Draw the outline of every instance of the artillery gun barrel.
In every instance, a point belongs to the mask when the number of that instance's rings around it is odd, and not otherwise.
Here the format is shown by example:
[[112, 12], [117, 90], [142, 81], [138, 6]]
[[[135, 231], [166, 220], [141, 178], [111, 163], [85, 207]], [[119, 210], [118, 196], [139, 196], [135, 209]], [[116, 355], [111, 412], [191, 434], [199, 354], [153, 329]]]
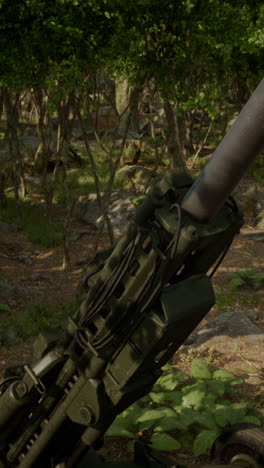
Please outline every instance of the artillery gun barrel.
[[260, 152], [264, 144], [264, 78], [262, 80], [240, 113], [235, 122], [225, 136], [215, 151], [212, 157], [195, 182], [192, 187], [187, 193], [182, 203], [182, 208], [192, 216], [199, 222], [204, 223], [208, 221], [218, 210], [237, 184], [245, 172], [249, 165]]

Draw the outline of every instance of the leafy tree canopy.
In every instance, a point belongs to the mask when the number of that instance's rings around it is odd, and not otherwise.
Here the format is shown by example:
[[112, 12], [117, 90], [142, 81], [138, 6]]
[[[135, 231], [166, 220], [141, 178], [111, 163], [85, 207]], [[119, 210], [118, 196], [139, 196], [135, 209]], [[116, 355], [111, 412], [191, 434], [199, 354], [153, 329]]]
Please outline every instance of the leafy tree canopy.
[[263, 74], [264, 25], [264, 7], [261, 1], [199, 0], [135, 0], [40, 0], [0, 0], [0, 46], [2, 52], [0, 74], [0, 84], [19, 88], [41, 86], [61, 75], [77, 87], [89, 73], [103, 70], [114, 76], [126, 76], [132, 83], [140, 80], [154, 78], [158, 87], [168, 99], [177, 100], [183, 111], [201, 106], [213, 114], [214, 102], [226, 99], [231, 82], [238, 80], [247, 81], [248, 88], [253, 88]]

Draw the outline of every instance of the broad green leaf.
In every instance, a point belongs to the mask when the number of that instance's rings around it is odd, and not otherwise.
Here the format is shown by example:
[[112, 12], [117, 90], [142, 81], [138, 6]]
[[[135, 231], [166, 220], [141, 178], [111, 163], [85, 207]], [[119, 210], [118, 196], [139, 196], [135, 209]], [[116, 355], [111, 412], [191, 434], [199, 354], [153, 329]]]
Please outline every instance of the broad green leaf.
[[219, 433], [218, 431], [212, 430], [202, 430], [197, 436], [194, 441], [193, 447], [195, 456], [198, 456], [205, 453], [213, 444]]
[[111, 436], [126, 437], [130, 438], [134, 438], [134, 434], [123, 426], [123, 425], [119, 423], [121, 422], [115, 421], [114, 422], [109, 428], [106, 433], [106, 435]]
[[158, 450], [177, 450], [182, 447], [181, 446], [181, 445], [176, 439], [169, 435], [164, 433], [154, 433], [151, 438], [152, 447]]
[[242, 278], [238, 277], [239, 278], [234, 278], [230, 281], [229, 286], [231, 289], [235, 289], [240, 286], [242, 286], [245, 282], [246, 281]]
[[138, 416], [139, 418], [142, 413], [142, 407], [141, 407], [136, 403], [132, 405], [117, 416], [116, 421], [124, 427], [129, 430], [136, 430], [137, 426], [138, 426], [137, 422]]
[[156, 403], [163, 403], [167, 400], [167, 396], [168, 392], [163, 392], [155, 393], [157, 392], [153, 392], [149, 393], [149, 396], [152, 401]]
[[190, 432], [185, 431], [181, 431], [178, 435], [177, 433], [177, 439], [181, 445], [181, 448], [190, 448], [193, 444], [194, 437], [193, 436]]
[[[137, 206], [141, 205], [146, 197], [146, 195], [143, 195], [136, 197], [132, 199], [132, 203]], [[163, 368], [162, 368], [162, 370], [168, 370]]]
[[231, 424], [236, 424], [242, 422], [243, 418], [246, 414], [248, 410], [248, 406], [243, 403], [233, 403], [231, 406], [230, 411], [231, 409], [231, 421], [230, 419]]
[[250, 415], [246, 416], [244, 416], [242, 421], [240, 422], [250, 423], [254, 424], [259, 425], [259, 426], [263, 424], [263, 420], [262, 422], [258, 417]]
[[221, 405], [222, 404], [216, 405], [216, 407], [214, 413], [217, 424], [221, 427], [223, 427], [227, 425], [228, 424], [235, 424], [239, 423], [243, 421], [245, 416], [248, 409], [247, 406], [242, 403], [233, 403], [235, 404], [231, 404]]
[[191, 374], [195, 379], [202, 380], [206, 380], [211, 379], [212, 375], [207, 365], [203, 360], [199, 358], [194, 358], [191, 365]]
[[230, 422], [230, 405], [217, 405], [217, 406], [214, 413], [216, 422], [219, 425], [217, 426], [223, 427], [227, 426]]
[[173, 408], [174, 408], [181, 404], [182, 397], [182, 393], [178, 391], [173, 391], [171, 392], [167, 392], [167, 402], [168, 400], [171, 404]]
[[215, 418], [217, 425], [221, 427], [225, 427], [230, 421], [230, 405], [220, 405], [220, 404], [216, 406], [214, 413]]
[[175, 417], [176, 412], [171, 408], [167, 407], [161, 407], [158, 409], [162, 410], [163, 417], [169, 418], [170, 417]]
[[151, 401], [151, 399], [149, 395], [150, 394], [146, 395], [139, 400], [141, 403], [150, 403]]
[[[161, 369], [163, 372], [168, 372], [166, 371], [172, 372], [172, 368], [171, 364], [168, 363], [164, 365]], [[139, 198], [146, 198], [145, 194], [144, 196], [138, 197]]]
[[171, 417], [163, 419], [159, 421], [157, 426], [155, 426], [154, 431], [156, 432], [160, 432], [173, 430], [177, 429], [181, 430], [185, 430], [186, 429], [186, 425], [182, 422], [176, 413], [175, 412], [175, 417]]
[[182, 404], [185, 408], [186, 407], [197, 409], [201, 408], [202, 405], [207, 396], [207, 389], [205, 383], [201, 382], [198, 382], [190, 386], [183, 388], [182, 393], [183, 393]]
[[159, 393], [163, 391], [163, 389], [161, 385], [158, 385], [160, 384], [156, 382], [152, 388], [152, 392]]
[[196, 409], [202, 408], [201, 407], [206, 394], [205, 391], [197, 390], [193, 390], [187, 395], [183, 397], [182, 402], [183, 406]]
[[187, 380], [187, 374], [186, 374], [179, 372], [171, 372], [168, 374], [163, 376], [158, 380], [158, 384], [164, 389], [169, 391], [173, 391], [176, 387], [182, 383], [182, 382]]
[[196, 410], [189, 408], [182, 407], [182, 408], [179, 414], [180, 414], [180, 421], [187, 427], [188, 427], [195, 423], [195, 419], [198, 412]]
[[141, 430], [146, 430], [154, 426], [155, 423], [160, 419], [164, 417], [163, 407], [156, 409], [150, 409], [146, 408], [142, 411], [140, 416], [137, 418], [137, 422], [138, 426]]
[[217, 430], [217, 425], [214, 417], [211, 413], [207, 412], [200, 412], [202, 413], [197, 413], [194, 417], [194, 422], [199, 425], [203, 428], [213, 430]]
[[208, 392], [203, 402], [203, 408], [211, 411], [211, 409], [215, 407], [216, 401], [218, 397], [218, 395], [216, 393], [212, 392]]
[[162, 418], [163, 415], [161, 410], [159, 409], [161, 408], [155, 409], [144, 408], [141, 413], [141, 415], [137, 418], [138, 422], [148, 421], [151, 420], [149, 419], [154, 420]]
[[243, 379], [240, 378], [229, 372], [225, 370], [220, 369], [213, 372], [213, 379], [218, 380], [229, 383], [231, 385], [235, 385], [243, 383]]
[[223, 396], [225, 392], [225, 384], [223, 381], [217, 380], [219, 381], [213, 380], [211, 380], [207, 382], [207, 387], [209, 392], [212, 392], [216, 394], [216, 396]]
[[164, 392], [151, 392], [149, 395], [150, 399], [157, 404], [160, 403], [165, 404], [163, 403], [168, 402], [176, 404], [180, 404], [181, 402], [182, 396], [181, 392], [177, 391], [172, 391], [170, 392], [166, 391]]

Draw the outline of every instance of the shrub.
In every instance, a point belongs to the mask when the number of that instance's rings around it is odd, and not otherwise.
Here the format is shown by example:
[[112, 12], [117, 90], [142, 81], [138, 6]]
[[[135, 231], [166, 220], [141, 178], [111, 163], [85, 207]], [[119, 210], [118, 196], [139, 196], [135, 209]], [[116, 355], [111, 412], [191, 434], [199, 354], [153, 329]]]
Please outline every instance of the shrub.
[[229, 275], [233, 278], [230, 282], [229, 286], [231, 289], [235, 289], [242, 286], [250, 286], [255, 287], [262, 286], [264, 283], [264, 273], [257, 272], [255, 269], [240, 269], [239, 271], [232, 273]]
[[0, 310], [5, 311], [6, 315], [1, 318], [0, 338], [1, 344], [8, 344], [8, 331], [13, 330], [21, 338], [25, 340], [36, 335], [41, 332], [57, 326], [61, 323], [64, 318], [72, 314], [76, 309], [76, 304], [74, 303], [60, 305], [52, 304], [46, 304], [39, 302], [41, 303], [32, 304], [24, 311], [18, 314], [7, 314], [10, 312], [10, 308], [0, 303]]
[[62, 243], [63, 227], [63, 223], [60, 221], [52, 219], [48, 219], [41, 208], [33, 207], [29, 203], [25, 202], [20, 205], [20, 213], [18, 213], [13, 199], [9, 199], [7, 208], [2, 210], [1, 209], [0, 220], [7, 222], [15, 223], [18, 227], [28, 238], [33, 243], [45, 247], [54, 247]]
[[261, 417], [256, 410], [250, 407], [247, 403], [234, 401], [235, 392], [233, 387], [243, 382], [243, 380], [231, 373], [224, 370], [211, 370], [203, 360], [197, 358], [192, 361], [191, 369], [191, 376], [182, 372], [175, 372], [170, 364], [165, 366], [165, 373], [157, 382], [150, 393], [142, 399], [135, 403], [118, 416], [108, 431], [107, 435], [133, 438], [140, 434], [149, 437], [153, 447], [162, 450], [176, 450], [182, 448], [192, 447], [195, 457], [203, 454], [210, 448], [217, 437], [227, 426], [244, 422], [249, 422], [261, 425]]

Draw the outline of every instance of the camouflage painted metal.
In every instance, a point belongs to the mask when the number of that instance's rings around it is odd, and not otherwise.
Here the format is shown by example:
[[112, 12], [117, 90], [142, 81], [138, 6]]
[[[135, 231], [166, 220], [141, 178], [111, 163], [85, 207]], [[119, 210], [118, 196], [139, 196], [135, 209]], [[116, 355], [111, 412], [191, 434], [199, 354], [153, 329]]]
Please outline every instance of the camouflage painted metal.
[[[66, 320], [59, 328], [40, 335], [36, 340], [33, 364], [24, 366], [22, 376], [14, 375], [2, 385], [2, 394], [0, 398], [0, 457], [4, 468], [54, 467], [64, 461], [66, 468], [87, 466], [98, 468], [103, 464], [106, 468], [161, 467], [180, 466], [149, 449], [135, 446], [135, 462], [118, 463], [102, 461], [95, 451], [100, 447], [105, 433], [117, 415], [139, 398], [148, 393], [161, 374], [161, 368], [181, 345], [214, 304], [215, 299], [210, 277], [221, 260], [243, 224], [243, 218], [232, 198], [227, 198], [233, 173], [224, 178], [219, 191], [205, 192], [203, 187], [214, 187], [214, 181], [204, 172], [194, 184], [188, 175], [170, 170], [138, 209], [126, 233], [106, 260], [94, 273], [92, 286], [87, 285], [87, 294], [75, 316]], [[261, 110], [257, 99], [257, 120], [262, 129], [264, 118], [264, 86], [262, 81], [261, 88]], [[257, 144], [247, 151], [246, 160], [253, 159], [264, 140], [264, 131]], [[218, 167], [219, 154], [210, 165]], [[250, 116], [254, 116], [250, 100]], [[230, 140], [237, 138], [234, 130]], [[242, 121], [247, 120], [246, 109]]]

